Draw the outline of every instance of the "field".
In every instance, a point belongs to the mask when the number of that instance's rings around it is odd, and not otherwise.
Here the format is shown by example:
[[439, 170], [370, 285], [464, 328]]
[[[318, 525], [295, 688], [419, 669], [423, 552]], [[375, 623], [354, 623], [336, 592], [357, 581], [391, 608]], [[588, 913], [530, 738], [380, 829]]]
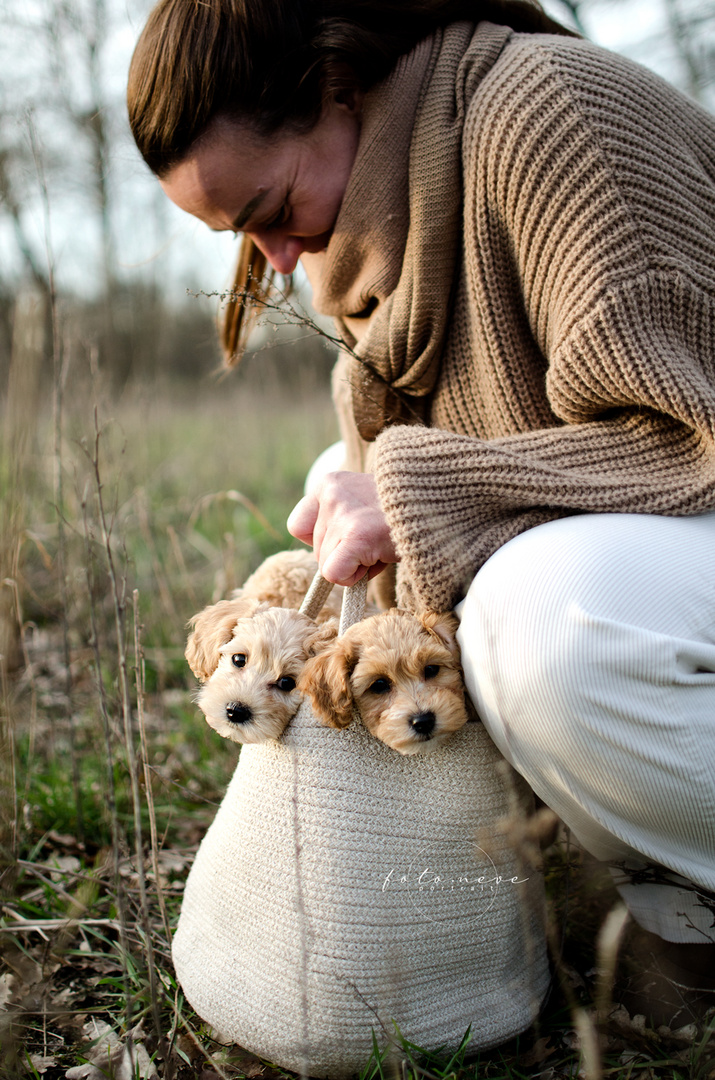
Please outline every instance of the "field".
[[[47, 377], [27, 360], [32, 343], [18, 341], [9, 372], [3, 406], [0, 631], [2, 653], [0, 955], [0, 1073], [7, 1077], [203, 1078], [289, 1075], [235, 1048], [218, 1045], [182, 998], [171, 968], [170, 941], [188, 868], [236, 763], [236, 750], [209, 730], [192, 701], [193, 680], [183, 658], [186, 620], [203, 605], [228, 593], [267, 555], [291, 544], [284, 525], [312, 459], [336, 437], [325, 381], [275, 366], [219, 382], [128, 384], [117, 392], [93, 362], [66, 364]], [[715, 1078], [712, 1024], [659, 1032], [610, 1002], [612, 987], [607, 968], [615, 961], [615, 943], [595, 953], [593, 940], [616, 898], [602, 871], [580, 858], [561, 835], [546, 855], [555, 968], [554, 990], [539, 1027], [516, 1043], [470, 1061], [468, 1043], [456, 1057], [425, 1056], [403, 1045], [402, 1061], [366, 1061], [363, 1077], [532, 1077]], [[645, 963], [631, 929], [621, 950], [632, 971]]]

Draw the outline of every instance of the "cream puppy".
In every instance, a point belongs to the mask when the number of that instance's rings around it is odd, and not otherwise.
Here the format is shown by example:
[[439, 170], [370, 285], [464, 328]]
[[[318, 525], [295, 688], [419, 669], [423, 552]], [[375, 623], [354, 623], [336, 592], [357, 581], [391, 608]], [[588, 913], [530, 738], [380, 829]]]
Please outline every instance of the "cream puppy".
[[302, 697], [295, 685], [306, 661], [335, 637], [342, 590], [333, 590], [316, 621], [296, 611], [317, 572], [317, 563], [307, 551], [288, 551], [267, 558], [230, 599], [208, 606], [191, 620], [192, 632], [187, 641], [186, 658], [193, 672], [202, 684], [196, 699], [209, 724], [222, 736], [242, 744], [278, 738], [298, 708]]
[[193, 621], [194, 629], [188, 640], [186, 656], [192, 671], [203, 684], [196, 699], [209, 724], [222, 736], [241, 743], [254, 743], [278, 738], [299, 707], [302, 696], [296, 687], [305, 662], [336, 635], [336, 625], [324, 624], [321, 628], [311, 619], [290, 608], [278, 608], [252, 598], [239, 598], [220, 602], [204, 610]]

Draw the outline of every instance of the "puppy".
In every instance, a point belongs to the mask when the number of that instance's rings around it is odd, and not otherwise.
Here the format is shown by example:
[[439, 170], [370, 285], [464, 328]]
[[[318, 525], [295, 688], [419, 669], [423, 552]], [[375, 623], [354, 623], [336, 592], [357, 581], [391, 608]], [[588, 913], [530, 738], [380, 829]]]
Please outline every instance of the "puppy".
[[303, 584], [307, 590], [317, 566], [306, 552], [286, 552], [267, 560], [229, 600], [223, 600], [206, 608], [191, 620], [192, 632], [188, 639], [185, 656], [194, 674], [202, 684], [196, 699], [209, 724], [222, 736], [240, 743], [254, 743], [278, 738], [299, 707], [302, 697], [296, 686], [305, 662], [337, 635], [337, 622], [328, 610], [321, 625], [286, 604], [301, 601]]
[[396, 608], [360, 621], [307, 662], [297, 686], [310, 697], [316, 716], [331, 727], [343, 728], [349, 726], [355, 710], [371, 734], [402, 754], [433, 752], [468, 720], [456, 632], [459, 623], [454, 615], [429, 613], [419, 616]]
[[[266, 558], [242, 586], [232, 593], [232, 598], [252, 597], [266, 602], [275, 607], [299, 609], [318, 569], [318, 564], [309, 551], [302, 549], [295, 551], [285, 551]], [[344, 589], [340, 586], [334, 586], [316, 620], [319, 625], [334, 619], [339, 619]]]

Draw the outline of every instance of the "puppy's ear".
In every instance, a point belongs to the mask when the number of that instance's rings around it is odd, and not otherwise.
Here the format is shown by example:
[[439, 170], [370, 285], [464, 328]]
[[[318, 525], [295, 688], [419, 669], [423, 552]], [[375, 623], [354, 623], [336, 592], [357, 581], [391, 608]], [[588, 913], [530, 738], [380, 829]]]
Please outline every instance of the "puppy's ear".
[[340, 728], [346, 728], [352, 722], [354, 701], [350, 681], [350, 674], [355, 662], [352, 647], [342, 639], [336, 639], [333, 643], [312, 658], [308, 660], [298, 681], [298, 689], [309, 696], [315, 713], [319, 720], [329, 726]]
[[253, 599], [236, 598], [231, 600], [224, 600], [208, 607], [191, 619], [188, 625], [194, 628], [188, 639], [185, 654], [188, 663], [195, 676], [201, 681], [206, 681], [213, 673], [218, 665], [221, 647], [230, 641], [236, 624], [240, 619], [252, 616], [260, 605]]
[[452, 612], [446, 613], [424, 612], [417, 617], [427, 631], [435, 635], [445, 644], [456, 660], [460, 661], [460, 648], [456, 638], [456, 633], [459, 626], [459, 620]]
[[304, 643], [307, 655], [312, 657], [324, 652], [337, 636], [338, 630], [337, 622], [333, 622], [328, 623], [324, 623], [318, 626], [312, 631], [308, 635]]

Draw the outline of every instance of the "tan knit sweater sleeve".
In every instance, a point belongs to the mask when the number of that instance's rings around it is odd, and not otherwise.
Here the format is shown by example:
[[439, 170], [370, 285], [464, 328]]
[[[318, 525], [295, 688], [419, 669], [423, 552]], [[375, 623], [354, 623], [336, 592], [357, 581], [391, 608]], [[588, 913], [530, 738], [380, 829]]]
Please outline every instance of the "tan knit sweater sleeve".
[[[454, 606], [478, 568], [500, 546], [519, 533], [549, 519], [580, 512], [633, 512], [681, 515], [715, 508], [715, 122], [648, 73], [581, 43], [527, 48], [521, 39], [480, 89], [465, 130], [465, 242], [463, 279], [454, 313], [461, 339], [469, 334], [470, 347], [451, 369], [449, 430], [396, 426], [378, 437], [376, 459], [378, 490], [416, 603], [440, 610]], [[469, 383], [477, 380], [479, 365], [487, 365], [499, 386], [499, 372], [510, 371], [486, 416], [474, 417]], [[528, 431], [529, 402], [545, 394], [554, 424]], [[473, 431], [496, 433], [496, 437], [476, 438]], [[547, 361], [536, 371], [535, 353]]]

